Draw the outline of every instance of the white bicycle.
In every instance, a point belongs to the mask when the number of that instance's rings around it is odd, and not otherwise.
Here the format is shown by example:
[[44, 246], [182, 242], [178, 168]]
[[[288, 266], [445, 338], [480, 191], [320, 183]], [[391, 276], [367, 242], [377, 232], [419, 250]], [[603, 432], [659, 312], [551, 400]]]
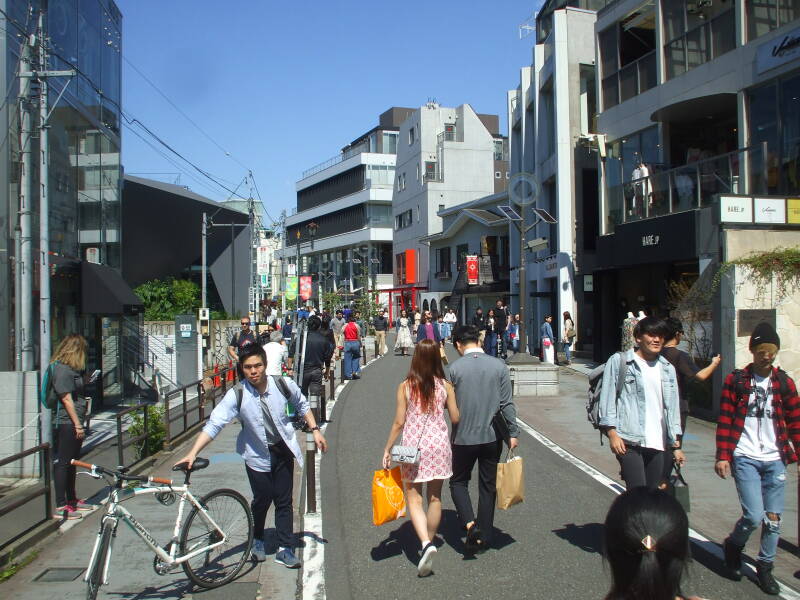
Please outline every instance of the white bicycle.
[[[150, 476], [129, 476], [124, 469], [112, 470], [76, 460], [71, 461], [73, 465], [89, 470], [85, 473], [97, 479], [104, 478], [109, 484], [108, 500], [84, 579], [88, 584], [87, 600], [95, 600], [100, 586], [107, 584], [112, 547], [118, 524], [125, 522], [155, 554], [153, 566], [157, 575], [165, 575], [178, 565], [182, 567], [189, 579], [201, 587], [212, 588], [226, 584], [237, 576], [250, 556], [254, 525], [250, 507], [242, 495], [231, 489], [216, 489], [198, 500], [189, 490], [191, 472], [205, 468], [210, 462], [206, 459], [196, 458], [191, 469], [186, 469], [186, 463], [173, 467], [174, 471], [182, 470], [185, 474], [184, 485], [174, 486], [172, 480]], [[172, 537], [163, 548], [153, 536], [121, 503], [132, 498], [152, 494], [162, 505], [169, 506], [179, 499], [177, 515]], [[126, 482], [144, 483], [143, 487], [123, 487]], [[187, 502], [192, 508], [184, 522], [183, 517]]]

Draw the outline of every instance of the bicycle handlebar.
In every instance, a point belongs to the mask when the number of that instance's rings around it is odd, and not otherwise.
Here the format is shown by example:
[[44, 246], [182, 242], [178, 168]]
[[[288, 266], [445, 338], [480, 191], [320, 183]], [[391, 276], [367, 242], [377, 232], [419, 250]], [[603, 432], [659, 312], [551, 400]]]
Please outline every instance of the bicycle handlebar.
[[100, 466], [87, 463], [73, 458], [70, 463], [75, 466], [84, 468], [94, 472], [111, 476], [121, 481], [133, 481], [149, 483], [154, 483], [172, 486], [174, 480], [152, 476], [130, 476], [118, 471], [110, 470]]

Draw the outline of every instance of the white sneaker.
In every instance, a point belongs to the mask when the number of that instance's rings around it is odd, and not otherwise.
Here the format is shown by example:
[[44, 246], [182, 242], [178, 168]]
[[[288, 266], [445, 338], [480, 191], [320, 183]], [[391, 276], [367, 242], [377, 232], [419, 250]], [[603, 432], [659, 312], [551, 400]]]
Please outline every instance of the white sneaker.
[[418, 576], [423, 577], [429, 576], [432, 572], [432, 567], [433, 555], [438, 552], [436, 547], [431, 541], [423, 548], [421, 557], [418, 566]]
[[254, 539], [253, 544], [251, 551], [252, 558], [257, 562], [264, 562], [266, 559], [266, 555], [265, 551], [264, 542], [259, 539]]

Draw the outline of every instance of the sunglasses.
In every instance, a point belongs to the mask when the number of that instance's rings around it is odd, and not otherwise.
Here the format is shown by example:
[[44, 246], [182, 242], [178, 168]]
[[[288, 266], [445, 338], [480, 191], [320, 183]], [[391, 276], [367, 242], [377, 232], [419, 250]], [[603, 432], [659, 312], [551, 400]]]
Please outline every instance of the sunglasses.
[[249, 326], [250, 324], [250, 322], [248, 321], [246, 322], [241, 322], [241, 325], [244, 326]]

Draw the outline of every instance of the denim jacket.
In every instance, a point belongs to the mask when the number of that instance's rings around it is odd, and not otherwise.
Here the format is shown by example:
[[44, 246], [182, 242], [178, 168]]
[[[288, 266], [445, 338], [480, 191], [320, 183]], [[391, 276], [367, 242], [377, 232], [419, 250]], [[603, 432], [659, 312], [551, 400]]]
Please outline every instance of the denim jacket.
[[[270, 455], [264, 425], [264, 418], [258, 393], [246, 379], [242, 382], [243, 390], [241, 409], [237, 412], [237, 401], [235, 389], [230, 389], [213, 411], [203, 431], [213, 439], [232, 420], [237, 417], [242, 425], [236, 444], [236, 452], [242, 456], [247, 466], [256, 471], [271, 472]], [[295, 430], [292, 424], [292, 418], [286, 415], [285, 407], [287, 403], [272, 378], [268, 376], [268, 384], [266, 401], [275, 424], [281, 436], [301, 467], [303, 463], [303, 455], [296, 438]], [[305, 415], [311, 407], [294, 381], [285, 379], [292, 394], [288, 401], [294, 408], [297, 415]]]
[[[623, 356], [628, 365], [624, 384], [617, 402], [615, 398], [620, 364], [620, 353], [615, 354], [607, 361], [604, 373], [599, 407], [600, 427], [614, 427], [621, 438], [633, 445], [640, 445], [644, 442], [645, 420], [645, 399], [643, 375], [638, 364], [634, 359], [634, 350], [630, 349]], [[672, 446], [681, 432], [678, 389], [675, 369], [662, 355], [657, 359], [661, 369], [661, 375], [667, 443]]]

